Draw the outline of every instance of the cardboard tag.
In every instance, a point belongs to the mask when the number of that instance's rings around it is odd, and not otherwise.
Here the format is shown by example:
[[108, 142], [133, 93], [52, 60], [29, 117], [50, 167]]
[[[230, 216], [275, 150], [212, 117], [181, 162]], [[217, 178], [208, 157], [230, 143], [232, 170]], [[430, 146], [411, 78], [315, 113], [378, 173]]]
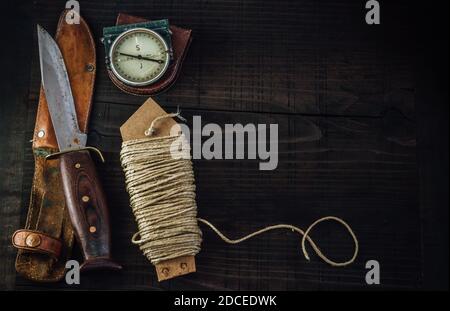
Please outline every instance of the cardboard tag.
[[[123, 141], [146, 138], [145, 131], [150, 127], [153, 120], [157, 117], [162, 116], [167, 114], [151, 97], [120, 127], [121, 136]], [[156, 125], [156, 132], [150, 137], [157, 137], [168, 136], [172, 127], [179, 124], [171, 118], [166, 118], [158, 121]], [[181, 131], [180, 126], [177, 130]]]
[[[152, 121], [156, 118], [167, 114], [152, 98], [148, 98], [144, 104], [120, 127], [121, 136], [123, 141], [146, 138], [145, 132], [151, 125]], [[181, 257], [161, 262], [155, 265], [158, 281], [162, 281], [197, 271], [196, 270], [195, 261], [195, 256], [183, 256]], [[166, 118], [158, 121], [155, 126], [156, 130], [154, 134], [150, 137], [160, 137], [170, 135], [171, 128], [174, 126], [178, 126], [177, 131], [181, 131], [181, 129], [176, 121], [171, 118]]]

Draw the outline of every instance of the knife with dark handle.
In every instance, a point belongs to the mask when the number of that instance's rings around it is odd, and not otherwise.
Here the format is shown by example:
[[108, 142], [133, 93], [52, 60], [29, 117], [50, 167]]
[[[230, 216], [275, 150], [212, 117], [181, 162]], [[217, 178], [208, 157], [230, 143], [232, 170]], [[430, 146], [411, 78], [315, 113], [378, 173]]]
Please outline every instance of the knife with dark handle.
[[38, 40], [42, 82], [60, 153], [60, 166], [62, 181], [66, 203], [74, 230], [81, 247], [85, 261], [81, 266], [81, 270], [104, 269], [121, 269], [120, 265], [113, 261], [111, 257], [111, 236], [108, 210], [105, 197], [93, 162], [89, 153], [86, 149], [87, 135], [80, 131], [69, 81], [63, 58], [57, 44], [53, 39], [42, 27], [38, 25]]
[[88, 150], [65, 153], [60, 156], [60, 160], [61, 174], [66, 202], [73, 227], [76, 233], [83, 252], [85, 261], [81, 267], [82, 270], [86, 270], [99, 268], [118, 269], [121, 267], [112, 261], [110, 252], [111, 246], [109, 215], [105, 196], [98, 177], [94, 164]]

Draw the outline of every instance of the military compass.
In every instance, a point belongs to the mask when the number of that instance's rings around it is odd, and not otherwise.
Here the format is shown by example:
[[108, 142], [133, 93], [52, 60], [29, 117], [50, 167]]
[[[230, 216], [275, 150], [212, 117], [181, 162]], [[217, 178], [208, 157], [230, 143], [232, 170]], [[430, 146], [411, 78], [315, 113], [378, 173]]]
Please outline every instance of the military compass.
[[133, 28], [122, 33], [113, 41], [109, 53], [110, 67], [114, 75], [125, 84], [133, 86], [143, 86], [151, 84], [155, 82], [163, 76], [169, 66], [170, 60], [169, 48], [166, 42], [161, 35], [154, 31], [146, 28]]

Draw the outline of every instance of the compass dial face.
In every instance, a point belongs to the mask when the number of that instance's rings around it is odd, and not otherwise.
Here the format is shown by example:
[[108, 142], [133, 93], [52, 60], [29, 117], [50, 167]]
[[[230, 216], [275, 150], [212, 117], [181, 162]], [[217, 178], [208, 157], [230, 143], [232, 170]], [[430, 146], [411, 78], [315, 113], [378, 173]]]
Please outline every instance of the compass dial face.
[[126, 84], [134, 86], [141, 86], [148, 85], [157, 81], [164, 74], [168, 67], [170, 59], [167, 45], [163, 38], [157, 33], [151, 30], [142, 28], [137, 28], [126, 31], [116, 38], [111, 47], [110, 53], [111, 67], [112, 71], [120, 80]]

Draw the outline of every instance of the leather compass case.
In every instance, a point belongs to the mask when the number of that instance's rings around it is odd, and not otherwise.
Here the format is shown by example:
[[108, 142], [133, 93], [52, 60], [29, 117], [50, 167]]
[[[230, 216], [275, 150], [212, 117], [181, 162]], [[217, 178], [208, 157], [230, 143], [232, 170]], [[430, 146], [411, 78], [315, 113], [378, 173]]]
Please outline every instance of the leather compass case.
[[[172, 86], [178, 77], [181, 70], [181, 67], [192, 39], [191, 35], [192, 31], [190, 29], [186, 29], [171, 25], [170, 30], [172, 33], [172, 42], [173, 58], [169, 67], [163, 76], [156, 82], [147, 86], [136, 87], [127, 85], [118, 79], [114, 74], [110, 68], [108, 68], [108, 74], [113, 83], [120, 89], [125, 92], [130, 94], [146, 96], [158, 94], [166, 90], [171, 86]], [[120, 13], [117, 18], [116, 23], [117, 26], [122, 25], [139, 23], [148, 21], [148, 20], [138, 17]]]
[[[65, 203], [58, 158], [46, 160], [46, 156], [59, 151], [44, 92], [41, 86], [33, 140], [33, 150], [35, 162], [35, 168], [25, 229], [17, 230], [12, 237], [12, 243], [18, 250], [16, 261], [16, 269], [18, 273], [30, 280], [45, 282], [55, 282], [61, 280], [64, 276], [66, 263], [70, 257], [74, 239], [74, 234]], [[70, 12], [66, 10], [60, 16], [55, 37], [65, 61], [76, 109], [80, 129], [86, 133], [91, 107], [96, 68], [95, 44], [89, 28], [81, 16], [79, 24], [70, 24], [66, 22], [66, 16]]]

